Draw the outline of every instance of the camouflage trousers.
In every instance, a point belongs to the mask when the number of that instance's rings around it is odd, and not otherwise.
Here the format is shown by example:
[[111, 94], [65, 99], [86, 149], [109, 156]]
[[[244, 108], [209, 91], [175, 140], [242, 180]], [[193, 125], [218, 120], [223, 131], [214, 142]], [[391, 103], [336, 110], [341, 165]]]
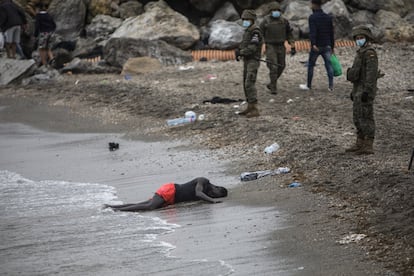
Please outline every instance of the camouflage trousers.
[[286, 50], [285, 46], [282, 44], [283, 45], [266, 44], [266, 59], [268, 62], [266, 63], [269, 70], [270, 85], [272, 89], [277, 89], [277, 81], [278, 79], [281, 75], [285, 68]]
[[246, 99], [248, 103], [257, 103], [257, 90], [255, 85], [257, 77], [257, 72], [260, 65], [260, 61], [253, 59], [244, 59], [243, 81], [243, 86]]
[[357, 94], [354, 96], [353, 107], [353, 120], [357, 130], [357, 135], [360, 137], [374, 139], [375, 135], [375, 124], [374, 115], [373, 100], [368, 100], [368, 102], [361, 102], [361, 96]]

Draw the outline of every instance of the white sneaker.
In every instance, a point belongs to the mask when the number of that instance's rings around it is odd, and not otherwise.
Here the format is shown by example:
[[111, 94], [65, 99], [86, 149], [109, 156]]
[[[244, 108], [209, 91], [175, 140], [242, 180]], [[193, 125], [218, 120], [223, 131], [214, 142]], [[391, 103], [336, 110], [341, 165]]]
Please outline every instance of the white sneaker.
[[300, 84], [299, 87], [300, 89], [306, 91], [311, 89], [305, 84]]

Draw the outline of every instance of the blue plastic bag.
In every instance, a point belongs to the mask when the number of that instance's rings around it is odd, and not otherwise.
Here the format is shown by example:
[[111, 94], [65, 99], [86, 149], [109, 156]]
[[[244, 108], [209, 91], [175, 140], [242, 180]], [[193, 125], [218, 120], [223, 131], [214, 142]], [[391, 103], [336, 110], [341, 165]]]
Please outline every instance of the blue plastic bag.
[[332, 54], [331, 57], [331, 62], [333, 69], [334, 72], [334, 76], [337, 77], [342, 75], [342, 67], [339, 61], [339, 60], [336, 55]]

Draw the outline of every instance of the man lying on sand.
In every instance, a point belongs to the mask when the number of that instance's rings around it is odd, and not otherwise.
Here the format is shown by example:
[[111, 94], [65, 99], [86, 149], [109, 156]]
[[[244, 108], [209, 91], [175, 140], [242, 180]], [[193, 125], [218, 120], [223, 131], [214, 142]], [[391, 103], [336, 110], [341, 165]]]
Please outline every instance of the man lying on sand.
[[104, 205], [104, 208], [111, 208], [116, 211], [131, 211], [129, 212], [152, 210], [160, 208], [177, 203], [182, 202], [204, 200], [211, 203], [219, 203], [222, 201], [214, 199], [228, 196], [227, 195], [227, 189], [223, 187], [211, 184], [209, 180], [200, 176], [184, 184], [167, 183], [163, 185], [157, 190], [152, 198], [146, 201], [134, 204], [114, 205]]

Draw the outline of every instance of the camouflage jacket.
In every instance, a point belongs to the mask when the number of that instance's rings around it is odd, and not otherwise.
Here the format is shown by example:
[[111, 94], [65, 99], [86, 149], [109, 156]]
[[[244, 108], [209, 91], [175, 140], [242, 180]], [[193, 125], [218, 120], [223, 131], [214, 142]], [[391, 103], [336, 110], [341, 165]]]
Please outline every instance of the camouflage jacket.
[[261, 57], [262, 48], [263, 42], [263, 36], [260, 29], [254, 23], [253, 25], [246, 29], [245, 33], [244, 33], [242, 41], [239, 48], [240, 50], [240, 55], [244, 57], [244, 59], [249, 59], [251, 58], [256, 59], [260, 59]]
[[269, 15], [264, 18], [264, 19], [260, 25], [260, 28], [263, 33], [264, 37], [265, 43], [270, 44], [283, 44], [287, 39], [290, 45], [294, 45], [294, 40], [292, 32], [292, 29], [289, 24], [288, 20], [282, 17], [278, 18], [274, 18]]
[[375, 50], [372, 46], [368, 45], [368, 46], [361, 47], [358, 51], [353, 63], [352, 67], [347, 70], [347, 80], [352, 82], [354, 85], [354, 89], [358, 89], [362, 88], [364, 93], [365, 92], [374, 96], [377, 89], [377, 80], [379, 76], [378, 65], [378, 59], [377, 54]]

